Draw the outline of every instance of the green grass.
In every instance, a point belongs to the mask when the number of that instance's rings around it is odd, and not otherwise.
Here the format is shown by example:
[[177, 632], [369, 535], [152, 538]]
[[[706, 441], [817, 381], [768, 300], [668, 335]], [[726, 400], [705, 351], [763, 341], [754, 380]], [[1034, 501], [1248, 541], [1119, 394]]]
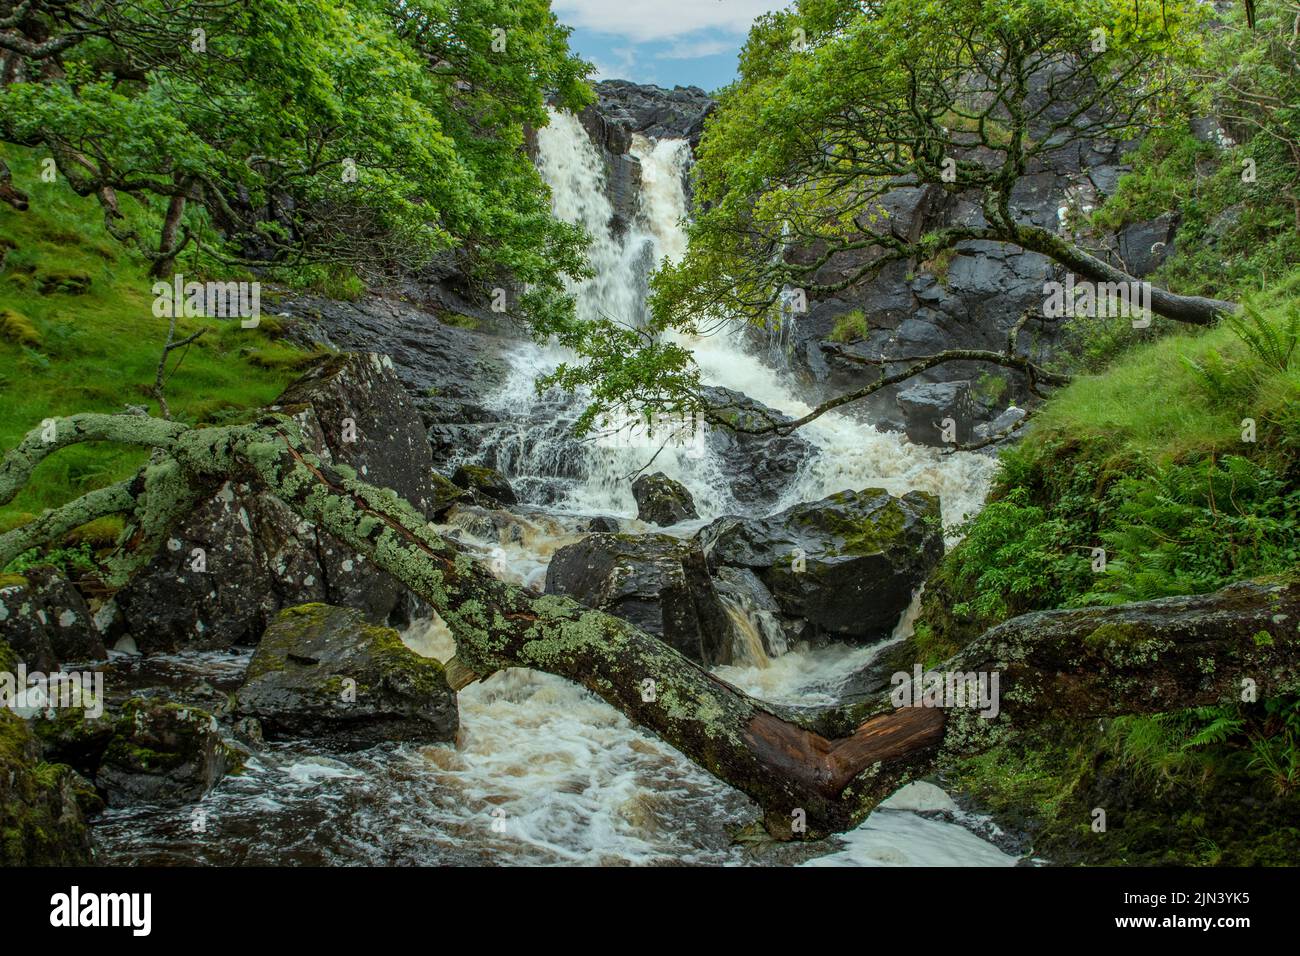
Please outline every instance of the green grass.
[[[1267, 447], [1270, 440], [1286, 440], [1282, 432], [1295, 433], [1296, 402], [1300, 402], [1300, 358], [1285, 371], [1266, 367], [1230, 327], [1224, 325], [1202, 332], [1180, 332], [1127, 350], [1104, 372], [1080, 375], [1041, 408], [1032, 427], [1038, 435], [1056, 434], [1077, 440], [1098, 439], [1124, 455], [1145, 457], [1160, 465], [1190, 456], [1223, 453], [1245, 454], [1249, 451], [1242, 439], [1242, 419], [1251, 418], [1257, 423], [1257, 443]], [[1278, 317], [1300, 277], [1298, 272], [1259, 300], [1266, 316]]]
[[[127, 404], [146, 406], [155, 415], [159, 407], [150, 393], [169, 320], [155, 316], [147, 263], [104, 232], [101, 209], [93, 199], [76, 196], [64, 183], [41, 183], [35, 156], [8, 146], [2, 151], [14, 174], [14, 185], [28, 193], [31, 209], [22, 213], [0, 204], [0, 251], [6, 252], [0, 274], [0, 447], [9, 448], [45, 418], [78, 412], [121, 412]], [[174, 419], [195, 423], [217, 422], [272, 401], [314, 355], [277, 340], [283, 329], [266, 316], [258, 329], [247, 330], [231, 320], [181, 319], [177, 336], [185, 336], [205, 326], [210, 330], [186, 352], [165, 390]], [[0, 528], [11, 527], [29, 515], [128, 476], [146, 459], [143, 451], [88, 445], [64, 450], [41, 465], [27, 489], [0, 511]], [[89, 279], [89, 287], [81, 294], [38, 291], [53, 284], [47, 277]], [[151, 226], [156, 214], [125, 198], [122, 205], [130, 223]], [[175, 270], [199, 277], [201, 271], [195, 260], [180, 261]]]

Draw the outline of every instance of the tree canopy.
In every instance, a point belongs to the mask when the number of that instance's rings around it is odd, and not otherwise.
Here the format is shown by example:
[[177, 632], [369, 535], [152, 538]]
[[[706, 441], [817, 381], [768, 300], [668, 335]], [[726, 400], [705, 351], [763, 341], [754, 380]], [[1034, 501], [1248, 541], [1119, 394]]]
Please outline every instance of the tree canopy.
[[[551, 218], [548, 193], [524, 150], [525, 128], [546, 123], [545, 95], [577, 108], [593, 98], [585, 78], [591, 67], [568, 51], [567, 32], [542, 0], [109, 0], [4, 0], [0, 13], [0, 139], [48, 153], [73, 190], [100, 198], [110, 229], [166, 269], [185, 244], [198, 240], [219, 261], [238, 264], [342, 263], [365, 275], [397, 263], [416, 269], [437, 254], [454, 252], [469, 275], [532, 288], [535, 302], [562, 300], [562, 276], [583, 270], [581, 233]], [[120, 210], [119, 193], [167, 209], [160, 239], [137, 234]]]

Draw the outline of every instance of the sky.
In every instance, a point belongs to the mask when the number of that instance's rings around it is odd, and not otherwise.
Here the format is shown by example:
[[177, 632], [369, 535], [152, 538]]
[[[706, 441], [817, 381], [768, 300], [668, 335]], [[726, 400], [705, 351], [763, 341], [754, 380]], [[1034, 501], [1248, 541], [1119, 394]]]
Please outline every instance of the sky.
[[733, 80], [737, 56], [754, 17], [786, 4], [781, 0], [553, 0], [552, 8], [562, 22], [574, 28], [569, 46], [597, 67], [596, 79], [619, 78], [664, 86], [697, 85], [710, 92]]

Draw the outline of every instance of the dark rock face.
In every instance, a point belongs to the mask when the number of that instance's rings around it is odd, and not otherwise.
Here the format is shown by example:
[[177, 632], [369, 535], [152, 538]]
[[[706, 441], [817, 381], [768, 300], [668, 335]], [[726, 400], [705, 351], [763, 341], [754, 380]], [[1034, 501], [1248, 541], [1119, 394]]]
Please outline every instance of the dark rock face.
[[[114, 597], [113, 635], [129, 634], [143, 653], [163, 652], [179, 648], [218, 649], [255, 640], [280, 608], [311, 601], [328, 601], [360, 609], [369, 621], [405, 620], [414, 605], [407, 589], [367, 559], [295, 515], [284, 504], [243, 484], [228, 483], [184, 522], [155, 558]], [[386, 357], [373, 355], [342, 355], [323, 364], [287, 390], [276, 407], [296, 418], [313, 449], [327, 462], [354, 469], [366, 482], [392, 489], [432, 516], [451, 504], [434, 485], [431, 455], [420, 419]]]
[[[344, 302], [309, 296], [285, 299], [278, 308], [300, 325], [298, 337], [306, 342], [316, 342], [344, 351], [381, 353], [391, 358], [393, 370], [429, 429], [435, 445], [445, 441], [463, 444], [477, 426], [493, 422], [497, 417], [482, 406], [484, 401], [504, 380], [508, 369], [501, 355], [502, 341], [492, 335], [442, 323], [435, 314], [404, 301], [368, 296], [356, 302]], [[470, 309], [466, 314], [486, 326], [500, 317], [486, 311]], [[438, 430], [451, 425], [465, 426], [470, 434], [452, 437]]]
[[63, 663], [103, 660], [107, 657], [107, 651], [84, 598], [73, 584], [52, 568], [35, 568], [20, 576], [13, 576], [13, 583], [0, 584], [0, 640], [6, 641], [29, 670], [51, 672]]
[[662, 526], [669, 526], [685, 520], [699, 517], [689, 491], [680, 483], [658, 471], [651, 475], [642, 475], [633, 482], [632, 491], [638, 507], [638, 519]]
[[[976, 409], [971, 397], [969, 380], [949, 382], [916, 384], [908, 387], [898, 393], [896, 400], [903, 415], [906, 434], [913, 443], [935, 446], [970, 442]], [[946, 420], [952, 429], [946, 441], [944, 435]]]
[[[777, 503], [808, 460], [817, 454], [817, 448], [796, 433], [785, 435], [769, 433], [755, 435], [720, 427], [710, 428], [707, 441], [725, 463], [733, 497], [746, 509], [760, 511], [769, 509]], [[717, 415], [741, 428], [759, 428], [774, 422], [787, 422], [790, 418], [736, 391], [720, 387], [709, 387], [702, 390]]]
[[517, 497], [508, 480], [501, 472], [489, 467], [478, 465], [460, 465], [456, 470], [451, 480], [459, 488], [486, 496], [496, 502], [508, 505], [517, 504]]
[[636, 536], [601, 533], [557, 550], [547, 570], [545, 593], [566, 595], [584, 604], [628, 620], [646, 632], [659, 637], [690, 658], [707, 665], [731, 662], [730, 631], [726, 612], [715, 591], [699, 545], [662, 534]]
[[606, 80], [595, 85], [598, 101], [594, 108], [609, 126], [643, 134], [653, 139], [675, 138], [689, 140], [693, 148], [697, 146], [707, 117], [717, 106], [717, 102], [699, 87], [677, 87], [666, 89], [650, 84], [638, 84], [623, 80]]
[[202, 710], [173, 703], [134, 699], [124, 707], [95, 775], [95, 784], [105, 795], [109, 807], [120, 807], [147, 804], [179, 804], [199, 801], [238, 761], [237, 755], [222, 741], [214, 717]]
[[455, 693], [447, 686], [442, 665], [407, 648], [394, 630], [368, 624], [356, 610], [316, 604], [285, 609], [265, 632], [236, 696], [238, 713], [257, 720], [267, 738], [308, 737], [340, 750], [362, 749], [391, 741], [433, 742], [453, 740], [459, 725]]
[[785, 615], [808, 621], [808, 637], [867, 642], [887, 637], [912, 599], [912, 593], [943, 554], [938, 498], [915, 490], [898, 499], [878, 488], [858, 492], [844, 491], [818, 502], [802, 503], [771, 517], [758, 519], [721, 518], [700, 531], [697, 539], [707, 554], [710, 567], [749, 568], [762, 580]]

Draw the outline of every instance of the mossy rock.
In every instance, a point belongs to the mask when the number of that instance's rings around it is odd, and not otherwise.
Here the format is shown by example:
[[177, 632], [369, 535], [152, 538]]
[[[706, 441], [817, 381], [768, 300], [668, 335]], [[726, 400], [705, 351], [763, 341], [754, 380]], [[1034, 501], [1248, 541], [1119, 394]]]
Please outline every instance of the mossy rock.
[[0, 866], [64, 866], [89, 865], [92, 855], [90, 839], [81, 804], [85, 795], [85, 783], [70, 767], [42, 762], [38, 744], [24, 720], [0, 707]]
[[239, 755], [224, 743], [212, 715], [195, 707], [149, 699], [133, 698], [125, 703], [114, 723], [114, 731], [105, 748], [95, 776], [95, 784], [105, 794], [109, 806], [116, 807], [146, 804], [175, 805], [198, 801], [215, 786], [225, 774], [241, 765]]
[[507, 505], [517, 504], [517, 497], [507, 478], [500, 472], [490, 467], [475, 465], [460, 465], [452, 476], [452, 482], [458, 487], [474, 493], [484, 495], [496, 502]]
[[308, 604], [282, 610], [264, 634], [235, 699], [239, 714], [258, 719], [267, 738], [313, 738], [337, 750], [361, 749], [390, 741], [436, 742], [454, 739], [459, 724], [455, 693], [448, 687], [441, 663], [411, 651], [393, 629], [366, 623], [359, 611], [322, 604]]
[[433, 491], [429, 513], [430, 518], [436, 520], [441, 519], [455, 503], [470, 501], [471, 495], [467, 490], [437, 472], [431, 472], [430, 475]]
[[63, 294], [72, 295], [81, 295], [89, 291], [93, 279], [86, 273], [67, 271], [42, 272], [37, 278], [36, 283], [37, 291], [43, 295]]
[[751, 519], [722, 518], [703, 529], [698, 537], [713, 566], [748, 568], [758, 574], [786, 615], [810, 623], [809, 637], [866, 642], [888, 637], [919, 586], [944, 552], [938, 498], [916, 490], [898, 498], [881, 489], [841, 492], [818, 501], [801, 503], [773, 516]]

